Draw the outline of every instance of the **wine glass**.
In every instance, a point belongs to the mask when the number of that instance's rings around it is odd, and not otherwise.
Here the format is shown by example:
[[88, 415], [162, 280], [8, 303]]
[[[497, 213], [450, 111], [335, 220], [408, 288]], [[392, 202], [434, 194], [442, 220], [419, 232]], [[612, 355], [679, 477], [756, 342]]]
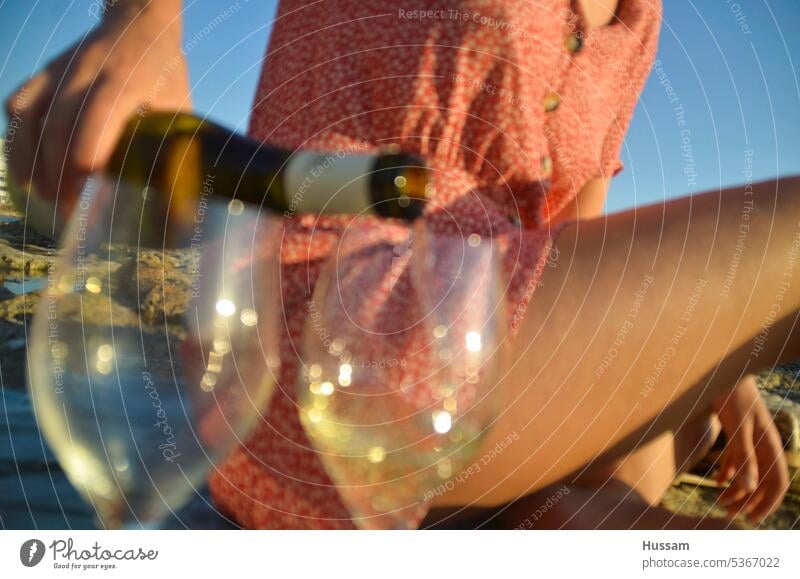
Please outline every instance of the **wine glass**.
[[94, 508], [102, 525], [108, 528], [157, 528], [202, 487], [209, 472], [249, 432], [270, 399], [278, 366], [277, 219], [213, 193], [210, 183], [191, 205], [184, 199], [177, 214], [161, 192], [97, 176], [89, 180], [61, 240], [62, 249], [55, 259], [33, 323], [29, 359], [29, 384], [38, 423], [68, 477]]
[[370, 234], [357, 224], [344, 232], [338, 251], [320, 275], [311, 301], [302, 343], [303, 369], [298, 395], [300, 417], [311, 441], [359, 528], [408, 528], [416, 526], [425, 511], [425, 500], [447, 491], [450, 480], [468, 466], [498, 410], [495, 385], [506, 351], [503, 287], [497, 244], [476, 234], [464, 236], [436, 233], [421, 221], [412, 229], [397, 227], [393, 243], [369, 243]]

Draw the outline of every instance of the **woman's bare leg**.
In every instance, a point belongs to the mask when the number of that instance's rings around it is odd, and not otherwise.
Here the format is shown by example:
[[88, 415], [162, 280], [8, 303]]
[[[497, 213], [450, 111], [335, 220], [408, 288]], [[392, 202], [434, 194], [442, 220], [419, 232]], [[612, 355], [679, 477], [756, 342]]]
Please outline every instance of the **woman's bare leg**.
[[508, 528], [529, 529], [717, 529], [739, 528], [735, 522], [726, 519], [707, 517], [697, 518], [678, 514], [660, 507], [653, 507], [628, 486], [612, 478], [602, 490], [578, 485], [552, 485], [515, 502], [503, 512], [503, 522]]
[[[800, 181], [795, 177], [754, 185], [752, 190], [734, 189], [687, 198], [569, 225], [556, 240], [559, 256], [554, 268], [546, 268], [516, 342], [516, 363], [499, 386], [506, 397], [505, 409], [485, 442], [488, 448], [512, 434], [518, 439], [476, 475], [467, 477], [439, 500], [441, 505], [494, 505], [506, 503], [566, 477], [598, 457], [617, 458], [666, 431], [676, 430], [692, 418], [708, 412], [712, 399], [732, 388], [745, 372], [763, 366], [747, 343], [766, 331], [774, 341], [786, 342], [788, 335], [779, 336], [781, 325], [771, 325], [800, 308], [800, 284], [794, 281], [800, 231]], [[786, 358], [799, 355], [796, 342], [785, 352]], [[613, 345], [613, 363], [605, 364]], [[636, 307], [636, 295], [645, 294]]]
[[[626, 456], [610, 461], [599, 460], [584, 467], [565, 481], [574, 491], [560, 501], [559, 505], [536, 522], [537, 528], [670, 528], [702, 528], [728, 525], [728, 521], [714, 520], [699, 521], [658, 508], [664, 496], [678, 474], [687, 471], [705, 457], [722, 429], [715, 414], [700, 415], [673, 433], [666, 432], [640, 446]], [[771, 367], [778, 363], [788, 343], [781, 340], [790, 334], [790, 342], [797, 342], [799, 329], [794, 316], [788, 316], [773, 326], [771, 335], [758, 337], [752, 347], [765, 367]], [[535, 514], [540, 504], [558, 490], [559, 482], [532, 494], [506, 509], [504, 517], [510, 526], [520, 526], [515, 521], [526, 521]], [[625, 493], [618, 492], [620, 488], [628, 489]]]
[[[704, 458], [717, 438], [721, 427], [715, 414], [708, 414], [697, 417], [674, 432], [666, 432], [647, 442], [621, 458], [608, 461], [599, 460], [589, 464], [562, 482], [553, 484], [501, 508], [494, 518], [505, 528], [567, 529], [572, 528], [589, 529], [602, 528], [629, 529], [634, 528], [653, 529], [726, 528], [736, 525], [727, 520], [704, 517], [698, 518], [682, 516], [658, 506], [678, 474], [687, 471]], [[771, 336], [759, 337], [753, 345], [765, 367], [775, 366], [785, 351], [786, 343], [779, 340], [790, 333], [792, 341], [797, 341], [798, 327], [793, 316], [789, 316], [776, 324]], [[549, 498], [561, 494], [559, 502], [550, 509], [543, 509]], [[566, 496], [563, 492], [564, 487], [572, 491]]]
[[622, 458], [589, 465], [580, 470], [577, 474], [566, 479], [570, 484], [602, 490], [613, 481], [620, 482], [629, 487], [650, 506], [658, 506], [678, 474], [687, 471], [699, 461], [709, 451], [719, 432], [719, 423], [713, 415], [709, 414], [698, 417], [675, 433], [666, 432], [649, 441]]

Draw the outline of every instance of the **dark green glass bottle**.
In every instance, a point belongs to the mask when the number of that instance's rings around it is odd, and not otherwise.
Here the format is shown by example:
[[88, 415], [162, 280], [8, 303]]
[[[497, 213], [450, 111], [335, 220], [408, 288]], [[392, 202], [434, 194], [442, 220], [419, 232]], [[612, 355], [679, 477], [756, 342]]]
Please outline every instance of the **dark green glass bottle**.
[[301, 150], [292, 151], [269, 146], [235, 133], [215, 123], [184, 113], [151, 112], [130, 121], [106, 169], [107, 174], [124, 182], [171, 193], [174, 212], [184, 210], [204, 191], [203, 183], [213, 182], [211, 194], [220, 195], [258, 206], [289, 217], [299, 213], [338, 213], [374, 215], [411, 221], [421, 214], [429, 184], [429, 175], [423, 159], [416, 155], [400, 152], [382, 151], [366, 154]]
[[[286, 217], [304, 213], [369, 215], [412, 221], [421, 215], [429, 187], [429, 170], [420, 156], [389, 149], [364, 154], [341, 151], [323, 152], [301, 149], [293, 151], [270, 146], [233, 132], [213, 122], [185, 113], [151, 111], [134, 117], [129, 121], [102, 175], [130, 190], [143, 191], [147, 204], [146, 216], [152, 228], [167, 227], [178, 233], [184, 225], [189, 228], [202, 198], [228, 198]], [[28, 209], [29, 221], [37, 229], [52, 234], [54, 222], [58, 231], [59, 224], [50, 204], [33, 193], [17, 189], [15, 197], [18, 208]]]

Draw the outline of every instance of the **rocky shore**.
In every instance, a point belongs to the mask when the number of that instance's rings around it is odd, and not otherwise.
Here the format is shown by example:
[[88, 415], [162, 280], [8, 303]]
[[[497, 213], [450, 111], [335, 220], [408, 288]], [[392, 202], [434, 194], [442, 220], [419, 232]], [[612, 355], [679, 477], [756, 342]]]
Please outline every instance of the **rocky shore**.
[[[6, 209], [0, 208], [0, 348], [1, 388], [21, 391], [25, 389], [26, 329], [47, 280], [46, 276], [55, 252], [53, 241], [25, 228], [19, 217]], [[153, 252], [136, 255], [121, 248], [112, 257], [114, 264], [104, 263], [97, 271], [104, 284], [128, 283], [134, 273], [138, 271], [138, 296], [145, 296], [140, 302], [134, 294], [128, 300], [123, 292], [119, 292], [119, 303], [113, 304], [115, 320], [124, 325], [168, 319], [180, 313], [186, 301], [180, 298], [192, 282], [182, 257]], [[760, 376], [762, 391], [775, 416], [788, 450], [798, 456], [800, 447], [800, 363]], [[663, 502], [666, 507], [680, 513], [693, 515], [708, 514], [723, 515], [724, 511], [714, 503], [719, 490], [710, 486], [703, 470], [675, 484]], [[794, 479], [792, 489], [778, 512], [767, 520], [761, 527], [777, 529], [800, 528], [800, 480], [796, 463], [792, 471]], [[166, 279], [166, 285], [175, 289], [174, 293], [162, 291], [162, 282]], [[108, 312], [97, 312], [103, 319], [107, 319]]]

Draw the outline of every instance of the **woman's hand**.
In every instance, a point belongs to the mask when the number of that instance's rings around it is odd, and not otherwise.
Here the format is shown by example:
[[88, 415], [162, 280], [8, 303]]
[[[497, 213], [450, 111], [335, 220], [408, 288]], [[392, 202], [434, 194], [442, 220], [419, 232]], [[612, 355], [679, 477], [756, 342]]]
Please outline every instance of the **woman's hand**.
[[718, 478], [719, 482], [730, 482], [730, 486], [721, 493], [720, 502], [727, 507], [730, 516], [746, 514], [755, 522], [759, 522], [778, 508], [787, 490], [789, 482], [787, 465], [780, 436], [769, 412], [760, 396], [754, 376], [748, 375], [741, 380], [732, 392], [717, 399], [714, 406], [728, 440]]
[[18, 121], [8, 160], [10, 174], [15, 181], [24, 186], [32, 184], [40, 197], [56, 200], [59, 196], [68, 207], [78, 193], [87, 175], [107, 162], [126, 123], [136, 111], [144, 108], [184, 110], [190, 106], [188, 75], [181, 48], [180, 0], [143, 1], [139, 0], [120, 0], [112, 4], [101, 25], [76, 45], [51, 62], [46, 68], [23, 85], [6, 103], [9, 117]]

